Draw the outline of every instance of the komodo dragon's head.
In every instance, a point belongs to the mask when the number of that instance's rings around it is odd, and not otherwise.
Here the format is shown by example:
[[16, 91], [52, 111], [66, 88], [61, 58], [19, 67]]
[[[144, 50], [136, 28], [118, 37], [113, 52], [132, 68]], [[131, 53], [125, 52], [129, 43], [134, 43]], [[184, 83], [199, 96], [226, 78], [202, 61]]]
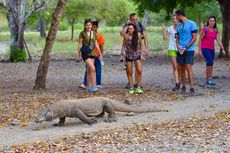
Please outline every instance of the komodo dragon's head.
[[44, 121], [49, 121], [53, 120], [53, 112], [48, 108], [45, 109], [35, 117], [34, 121], [37, 123], [40, 123]]

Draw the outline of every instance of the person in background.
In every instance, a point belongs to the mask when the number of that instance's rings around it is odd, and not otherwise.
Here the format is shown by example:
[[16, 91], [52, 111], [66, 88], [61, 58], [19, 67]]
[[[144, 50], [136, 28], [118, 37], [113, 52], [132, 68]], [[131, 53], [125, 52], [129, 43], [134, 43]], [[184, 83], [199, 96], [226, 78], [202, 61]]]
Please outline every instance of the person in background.
[[99, 57], [101, 61], [103, 58], [98, 44], [97, 39], [98, 39], [95, 32], [92, 31], [92, 23], [90, 19], [86, 19], [84, 23], [84, 30], [80, 33], [79, 38], [77, 53], [78, 58], [81, 63], [82, 59], [86, 64], [87, 70], [87, 78], [88, 86], [87, 84], [88, 89], [86, 89], [90, 92], [94, 92], [98, 91], [98, 88], [96, 87], [95, 72], [94, 60], [95, 56], [94, 52], [94, 48], [97, 48], [99, 52]]
[[169, 39], [168, 54], [169, 58], [170, 57], [173, 69], [173, 74], [175, 82], [175, 87], [171, 90], [175, 91], [179, 91], [180, 87], [180, 81], [179, 83], [180, 73], [178, 71], [178, 67], [176, 59], [177, 55], [177, 49], [175, 35], [177, 30], [177, 26], [179, 22], [178, 21], [176, 18], [176, 16], [173, 16], [173, 25], [172, 25], [166, 29], [166, 27], [163, 23], [162, 26], [163, 34], [163, 38], [166, 42], [167, 39]]
[[212, 16], [208, 18], [208, 22], [207, 23], [202, 29], [201, 34], [200, 32], [200, 37], [198, 45], [198, 54], [201, 58], [203, 54], [204, 59], [205, 57], [206, 63], [206, 84], [209, 85], [216, 85], [212, 77], [213, 67], [215, 55], [215, 41], [216, 39], [219, 45], [222, 50], [222, 54], [225, 55], [225, 52], [224, 47], [221, 41], [219, 33], [217, 27], [216, 21], [216, 17], [214, 16]]
[[[143, 59], [144, 57], [144, 56], [148, 54], [149, 50], [149, 46], [148, 39], [146, 31], [146, 27], [143, 26], [141, 22], [138, 21], [138, 17], [137, 13], [131, 13], [129, 19], [123, 27], [121, 32], [120, 33], [121, 36], [123, 37], [128, 31], [127, 32], [128, 26], [130, 23], [136, 25], [137, 31], [141, 34], [143, 41], [144, 39], [144, 44], [145, 48], [143, 54]], [[129, 83], [128, 83], [126, 87], [126, 88], [130, 88]], [[135, 81], [137, 77], [137, 74], [135, 74]], [[136, 82], [135, 87], [137, 83], [138, 82]]]
[[181, 90], [182, 94], [185, 94], [186, 92], [186, 71], [187, 69], [188, 75], [190, 86], [190, 93], [189, 91], [190, 96], [193, 96], [195, 94], [194, 85], [194, 80], [192, 66], [194, 63], [194, 56], [195, 44], [197, 33], [197, 27], [196, 23], [186, 18], [184, 10], [180, 9], [175, 12], [176, 14], [176, 19], [180, 22], [177, 27], [176, 39], [177, 49], [178, 47], [177, 58], [178, 68], [181, 73], [182, 86]]
[[142, 43], [142, 39], [141, 35], [138, 31], [135, 24], [129, 23], [128, 26], [128, 33], [123, 36], [123, 40], [121, 52], [121, 56], [125, 56], [126, 64], [127, 64], [126, 68], [126, 72], [130, 87], [129, 92], [130, 94], [134, 94], [134, 88], [132, 75], [133, 63], [134, 61], [135, 67], [137, 88], [136, 89], [136, 93], [139, 94], [143, 93], [143, 91], [141, 87], [140, 86], [142, 78], [142, 64], [141, 60], [143, 60], [144, 59], [143, 54]]
[[[98, 34], [98, 29], [99, 21], [93, 21], [92, 24], [92, 30], [96, 33], [98, 45], [99, 45], [100, 50], [100, 51], [97, 48], [94, 49], [95, 60], [94, 63], [96, 74], [96, 87], [101, 88], [102, 69], [102, 65], [99, 56], [100, 58], [100, 52], [101, 51], [102, 55], [103, 54], [105, 41], [103, 35], [102, 36], [99, 32]], [[84, 80], [82, 84], [78, 87], [85, 89], [86, 89], [87, 85], [87, 71], [86, 71], [84, 76]]]

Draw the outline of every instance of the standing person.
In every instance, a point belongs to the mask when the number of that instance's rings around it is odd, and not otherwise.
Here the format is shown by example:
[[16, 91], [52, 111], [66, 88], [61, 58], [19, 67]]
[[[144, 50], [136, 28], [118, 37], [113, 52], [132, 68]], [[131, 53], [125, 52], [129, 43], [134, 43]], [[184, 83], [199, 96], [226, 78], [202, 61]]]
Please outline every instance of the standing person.
[[177, 30], [177, 26], [179, 22], [178, 21], [176, 18], [176, 16], [173, 16], [173, 23], [175, 24], [171, 25], [166, 31], [166, 28], [164, 24], [162, 24], [163, 35], [163, 39], [165, 40], [169, 39], [168, 55], [171, 59], [171, 61], [173, 69], [173, 74], [175, 82], [175, 87], [171, 90], [175, 91], [178, 91], [180, 88], [180, 84], [179, 79], [180, 73], [178, 73], [178, 67], [176, 59], [177, 55], [177, 49], [175, 35]]
[[126, 68], [126, 72], [130, 87], [129, 92], [130, 94], [134, 94], [134, 88], [132, 75], [133, 63], [134, 61], [135, 67], [137, 88], [136, 89], [136, 93], [140, 94], [144, 92], [140, 86], [142, 78], [142, 65], [141, 60], [143, 60], [142, 42], [142, 38], [140, 33], [138, 33], [137, 29], [135, 24], [129, 23], [128, 26], [127, 31], [128, 29], [128, 33], [123, 36], [123, 40], [121, 52], [121, 56], [124, 56], [125, 54], [125, 59], [127, 64]]
[[[143, 26], [141, 22], [138, 21], [138, 18], [137, 13], [131, 13], [130, 16], [129, 20], [126, 23], [123, 27], [121, 32], [120, 33], [120, 34], [122, 37], [127, 33], [128, 25], [131, 23], [135, 25], [136, 25], [137, 30], [141, 35], [144, 40], [145, 49], [143, 53], [143, 57], [146, 55], [144, 54], [148, 54], [149, 50], [149, 45], [146, 31], [146, 27]], [[127, 88], [129, 88], [129, 82], [127, 85]], [[137, 74], [135, 74], [135, 78], [137, 78]]]
[[177, 47], [179, 52], [177, 54], [177, 63], [179, 64], [178, 68], [180, 72], [181, 70], [182, 89], [181, 89], [183, 94], [187, 93], [186, 92], [186, 74], [185, 70], [187, 70], [188, 74], [189, 81], [190, 85], [190, 96], [192, 96], [195, 94], [194, 85], [194, 79], [193, 75], [192, 66], [194, 63], [194, 54], [195, 44], [197, 33], [197, 27], [196, 23], [186, 18], [184, 10], [180, 9], [175, 12], [177, 20], [180, 22], [177, 27], [176, 40]]
[[219, 45], [222, 50], [222, 54], [225, 55], [225, 52], [224, 47], [220, 39], [220, 36], [217, 27], [216, 21], [216, 17], [214, 16], [212, 16], [208, 18], [208, 20], [207, 24], [203, 27], [201, 32], [199, 41], [198, 46], [198, 55], [205, 58], [206, 62], [206, 84], [209, 85], [215, 85], [215, 83], [212, 77], [213, 67], [214, 60], [215, 56], [215, 41], [216, 39]]
[[[96, 84], [98, 88], [101, 88], [101, 80], [102, 74], [101, 76], [102, 70], [102, 66], [101, 61], [99, 57], [100, 57], [100, 52], [101, 50], [101, 54], [103, 54], [104, 49], [104, 45], [105, 41], [103, 35], [102, 36], [99, 32], [98, 34], [98, 26], [99, 22], [97, 21], [93, 21], [92, 24], [92, 30], [95, 32], [98, 39], [97, 40], [100, 50], [100, 51], [96, 48], [94, 50], [95, 59], [93, 60], [95, 60], [94, 64], [96, 73]], [[87, 85], [87, 72], [86, 70], [84, 77], [84, 82], [78, 87], [85, 89], [86, 89]]]
[[86, 63], [87, 69], [87, 73], [88, 91], [90, 92], [94, 92], [98, 91], [98, 88], [96, 86], [95, 71], [94, 60], [95, 56], [94, 52], [94, 48], [97, 48], [99, 52], [100, 56], [99, 57], [102, 61], [102, 55], [97, 41], [97, 37], [95, 33], [91, 30], [92, 28], [92, 24], [91, 20], [87, 19], [86, 19], [84, 23], [84, 30], [80, 33], [79, 38], [78, 51], [77, 49], [78, 56], [80, 63], [82, 60]]

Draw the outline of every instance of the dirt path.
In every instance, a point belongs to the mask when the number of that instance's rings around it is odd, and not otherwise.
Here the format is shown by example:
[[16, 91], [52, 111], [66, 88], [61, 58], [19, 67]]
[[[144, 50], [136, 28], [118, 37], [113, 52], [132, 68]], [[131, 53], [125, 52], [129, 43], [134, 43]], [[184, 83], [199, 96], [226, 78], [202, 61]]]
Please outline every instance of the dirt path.
[[[129, 127], [136, 123], [159, 123], [164, 121], [184, 118], [184, 119], [195, 116], [210, 116], [217, 112], [226, 111], [230, 110], [230, 73], [229, 61], [223, 60], [218, 60], [215, 64], [214, 75], [219, 79], [216, 79], [217, 85], [211, 88], [205, 86], [204, 74], [205, 66], [204, 62], [197, 60], [194, 66], [194, 71], [196, 83], [196, 90], [197, 96], [193, 97], [182, 97], [178, 94], [174, 95], [170, 89], [173, 85], [171, 70], [171, 66], [166, 56], [156, 55], [157, 56], [148, 57], [143, 66], [143, 79], [142, 84], [145, 89], [145, 93], [140, 96], [134, 96], [134, 104], [139, 104], [147, 106], [153, 106], [170, 109], [170, 113], [151, 113], [128, 116], [118, 113], [118, 122], [114, 123], [104, 123], [101, 118], [97, 124], [90, 126], [82, 123], [75, 118], [67, 122], [66, 126], [57, 128], [51, 126], [53, 122], [41, 125], [32, 123], [30, 119], [26, 126], [22, 128], [18, 126], [5, 126], [0, 129], [0, 147], [42, 140], [52, 140], [59, 137], [73, 135], [79, 132], [94, 131], [111, 128], [124, 127]], [[27, 111], [32, 116], [40, 109], [51, 102], [62, 99], [79, 98], [94, 96], [78, 88], [82, 80], [84, 70], [83, 65], [72, 60], [68, 60], [62, 59], [61, 61], [57, 60], [50, 63], [49, 71], [47, 79], [47, 91], [43, 92], [32, 90], [33, 85], [38, 64], [37, 62], [29, 63], [19, 63], [15, 64], [9, 63], [0, 63], [0, 92], [1, 98], [0, 111], [8, 113], [14, 109], [14, 105], [20, 105], [23, 109], [17, 110], [22, 113]], [[124, 87], [127, 81], [122, 63], [118, 63], [119, 56], [107, 56], [105, 59], [105, 65], [103, 68], [103, 89], [95, 95], [106, 96], [119, 100], [129, 97]], [[45, 105], [33, 105], [32, 100], [39, 104], [42, 101]], [[179, 95], [179, 99], [174, 97]], [[11, 97], [16, 97], [12, 101]]]
[[[0, 147], [30, 142], [35, 142], [39, 140], [51, 140], [55, 138], [66, 136], [71, 136], [77, 133], [84, 132], [91, 132], [111, 128], [116, 128], [131, 127], [135, 123], [143, 124], [152, 123], [159, 123], [170, 120], [184, 119], [196, 116], [209, 116], [213, 115], [218, 112], [230, 111], [230, 97], [229, 93], [225, 93], [221, 94], [217, 94], [212, 96], [186, 98], [188, 99], [181, 101], [164, 102], [156, 103], [155, 102], [154, 106], [161, 107], [165, 109], [169, 109], [171, 111], [167, 113], [155, 113], [137, 114], [133, 116], [127, 116], [124, 114], [118, 113], [118, 122], [112, 123], [105, 123], [101, 118], [96, 125], [89, 126], [80, 122], [80, 121], [76, 119], [72, 119], [67, 121], [65, 127], [53, 127], [52, 124], [58, 120], [51, 123], [47, 123], [42, 125], [39, 124], [29, 123], [29, 126], [22, 128], [14, 127], [8, 128], [4, 128], [0, 129], [0, 133], [1, 137], [0, 142]], [[153, 106], [153, 104], [148, 103], [144, 106]]]

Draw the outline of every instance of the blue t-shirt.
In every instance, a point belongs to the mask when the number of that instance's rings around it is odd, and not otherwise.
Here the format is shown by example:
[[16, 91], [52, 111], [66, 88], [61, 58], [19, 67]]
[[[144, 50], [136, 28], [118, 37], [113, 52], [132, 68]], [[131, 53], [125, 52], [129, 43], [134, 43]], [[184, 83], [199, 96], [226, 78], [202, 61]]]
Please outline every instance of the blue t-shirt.
[[[187, 20], [184, 24], [183, 22], [178, 24], [177, 29], [177, 33], [179, 37], [179, 45], [181, 45], [184, 49], [187, 46], [192, 39], [192, 35], [193, 33], [197, 33], [197, 27], [196, 23], [190, 20]], [[195, 44], [193, 44], [186, 50], [189, 51], [194, 51], [195, 47]]]

